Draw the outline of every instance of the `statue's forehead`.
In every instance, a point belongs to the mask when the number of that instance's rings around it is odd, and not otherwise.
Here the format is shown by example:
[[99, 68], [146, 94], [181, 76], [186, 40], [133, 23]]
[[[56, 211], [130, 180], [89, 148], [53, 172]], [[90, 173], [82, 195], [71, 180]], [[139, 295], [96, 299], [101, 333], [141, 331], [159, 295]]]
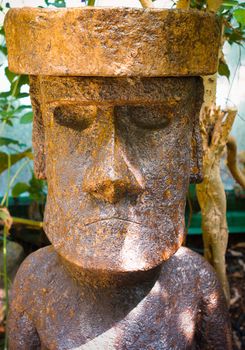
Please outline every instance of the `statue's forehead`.
[[196, 86], [196, 77], [171, 77], [163, 78], [159, 77], [153, 78], [129, 78], [73, 77], [40, 77], [40, 86], [42, 94], [43, 102], [47, 103], [57, 101], [78, 101], [86, 103], [92, 102], [97, 103], [111, 103], [115, 104], [134, 103], [148, 104], [166, 102], [175, 103], [189, 98], [193, 94], [193, 90]]

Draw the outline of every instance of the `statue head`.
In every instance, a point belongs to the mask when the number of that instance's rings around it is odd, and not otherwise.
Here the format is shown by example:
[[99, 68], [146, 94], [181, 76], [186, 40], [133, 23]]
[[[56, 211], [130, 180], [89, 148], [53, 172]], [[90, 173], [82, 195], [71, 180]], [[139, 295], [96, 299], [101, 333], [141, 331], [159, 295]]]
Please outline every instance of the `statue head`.
[[[48, 179], [48, 195], [45, 213], [45, 230], [56, 251], [64, 258], [83, 268], [121, 272], [151, 269], [173, 255], [182, 244], [185, 233], [184, 215], [187, 190], [190, 182], [201, 181], [201, 151], [199, 121], [199, 113], [203, 97], [202, 74], [214, 73], [216, 66], [213, 51], [220, 30], [215, 16], [189, 11], [118, 9], [90, 9], [57, 10], [49, 12], [42, 9], [23, 9], [9, 14], [6, 28], [13, 24], [15, 15], [25, 20], [20, 32], [32, 46], [32, 55], [27, 47], [19, 53], [22, 67], [29, 74], [32, 100], [34, 112], [33, 142], [35, 153], [35, 170], [38, 177]], [[51, 26], [55, 27], [56, 33], [43, 50], [42, 41]], [[10, 63], [21, 68], [10, 50]], [[207, 42], [212, 43], [211, 49], [206, 47]], [[141, 19], [135, 23], [136, 14]], [[186, 53], [188, 45], [191, 52]], [[25, 19], [32, 17], [32, 22]]]
[[52, 243], [59, 252], [67, 258], [90, 268], [95, 267], [127, 270], [142, 269], [152, 267], [169, 258], [182, 244], [185, 231], [184, 217], [186, 194], [190, 180], [199, 180], [201, 176], [201, 151], [198, 118], [202, 97], [202, 80], [195, 77], [143, 78], [31, 77], [31, 88], [35, 117], [33, 135], [34, 146], [37, 151], [36, 172], [41, 178], [48, 178], [48, 195], [45, 214], [45, 229]]

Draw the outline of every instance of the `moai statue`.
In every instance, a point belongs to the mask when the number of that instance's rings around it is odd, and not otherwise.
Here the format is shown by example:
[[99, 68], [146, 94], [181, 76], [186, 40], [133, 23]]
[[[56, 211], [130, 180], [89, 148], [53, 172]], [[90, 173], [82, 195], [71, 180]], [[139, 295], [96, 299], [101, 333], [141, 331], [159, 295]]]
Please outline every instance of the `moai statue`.
[[202, 75], [216, 72], [220, 30], [219, 22], [214, 15], [197, 11], [114, 8], [39, 9], [24, 8], [9, 10], [5, 23], [10, 70], [30, 75], [30, 88], [34, 113], [33, 138], [36, 176], [48, 180], [48, 194], [44, 222], [51, 245], [30, 255], [20, 267], [13, 286], [8, 324], [9, 350], [47, 349], [52, 350], [133, 350], [232, 349], [227, 308], [223, 293], [214, 271], [201, 256], [181, 246], [185, 235], [184, 212], [189, 182], [201, 180], [201, 149], [198, 117], [203, 97]]

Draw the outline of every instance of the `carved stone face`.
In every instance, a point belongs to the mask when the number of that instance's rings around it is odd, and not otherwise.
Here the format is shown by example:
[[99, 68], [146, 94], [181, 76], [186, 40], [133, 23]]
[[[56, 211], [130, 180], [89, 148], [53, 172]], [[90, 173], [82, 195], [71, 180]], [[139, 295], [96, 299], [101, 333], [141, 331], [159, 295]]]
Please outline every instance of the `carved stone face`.
[[[174, 254], [182, 243], [185, 229], [184, 218], [186, 195], [190, 179], [192, 148], [192, 140], [196, 138], [198, 115], [202, 98], [202, 83], [198, 77], [176, 78], [102, 78], [80, 77], [33, 77], [31, 81], [32, 100], [37, 119], [34, 125], [34, 151], [42, 151], [44, 145], [43, 158], [37, 157], [38, 162], [45, 162], [45, 173], [48, 181], [48, 196], [45, 214], [45, 230], [58, 253], [68, 260], [84, 268], [95, 270], [108, 270], [115, 272], [146, 270], [154, 267]], [[38, 117], [40, 108], [44, 125], [41, 129]], [[36, 164], [40, 169], [44, 165]]]

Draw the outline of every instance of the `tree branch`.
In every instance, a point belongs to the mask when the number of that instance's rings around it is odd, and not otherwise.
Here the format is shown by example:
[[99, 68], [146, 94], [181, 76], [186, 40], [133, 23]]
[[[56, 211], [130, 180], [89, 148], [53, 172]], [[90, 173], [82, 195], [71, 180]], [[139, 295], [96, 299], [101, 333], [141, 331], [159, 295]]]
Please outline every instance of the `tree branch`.
[[143, 8], [149, 8], [153, 7], [153, 2], [150, 0], [140, 0], [140, 2]]
[[178, 0], [177, 5], [176, 3], [176, 8], [181, 9], [189, 9], [190, 5], [190, 0]]
[[207, 4], [208, 10], [213, 12], [217, 12], [217, 11], [221, 5], [223, 1], [224, 0], [207, 0]]
[[239, 168], [237, 162], [237, 147], [235, 138], [231, 136], [229, 136], [227, 144], [227, 166], [236, 182], [244, 189], [245, 189], [245, 177], [244, 175]]

